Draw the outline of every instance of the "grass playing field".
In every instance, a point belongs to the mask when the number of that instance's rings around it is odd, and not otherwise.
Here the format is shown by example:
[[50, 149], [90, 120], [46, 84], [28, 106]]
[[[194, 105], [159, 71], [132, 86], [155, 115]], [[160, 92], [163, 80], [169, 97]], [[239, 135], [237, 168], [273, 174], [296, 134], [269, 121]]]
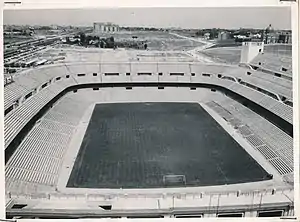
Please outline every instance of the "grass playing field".
[[194, 186], [228, 184], [265, 180], [267, 173], [202, 107], [196, 103], [119, 103], [114, 104], [96, 104], [68, 182], [67, 187], [90, 188], [145, 188], [164, 187], [163, 179], [165, 175], [184, 175], [186, 180], [186, 186]]

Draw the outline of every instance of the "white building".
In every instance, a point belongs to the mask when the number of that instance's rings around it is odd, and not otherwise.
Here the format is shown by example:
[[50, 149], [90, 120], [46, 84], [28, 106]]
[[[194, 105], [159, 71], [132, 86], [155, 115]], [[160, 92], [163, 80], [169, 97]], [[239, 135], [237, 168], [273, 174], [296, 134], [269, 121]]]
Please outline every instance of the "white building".
[[264, 49], [264, 42], [243, 42], [241, 52], [240, 63], [245, 64], [247, 64], [255, 58], [258, 54], [263, 53]]
[[219, 32], [218, 36], [218, 40], [221, 41], [230, 39], [230, 33], [228, 32]]
[[95, 34], [106, 33], [111, 33], [118, 32], [119, 30], [119, 26], [115, 24], [111, 23], [94, 23], [93, 28], [94, 26], [94, 32]]

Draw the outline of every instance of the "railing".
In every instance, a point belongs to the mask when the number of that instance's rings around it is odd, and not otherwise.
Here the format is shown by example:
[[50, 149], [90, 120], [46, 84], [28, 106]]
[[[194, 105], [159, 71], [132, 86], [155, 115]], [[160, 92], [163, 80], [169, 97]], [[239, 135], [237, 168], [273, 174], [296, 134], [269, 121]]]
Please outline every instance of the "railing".
[[[29, 196], [13, 196], [13, 204], [21, 203], [26, 205], [26, 199], [38, 199], [41, 204], [49, 202], [54, 204], [52, 209], [34, 208], [12, 209], [12, 203], [6, 207], [7, 215], [12, 217], [15, 216], [25, 217], [31, 216], [46, 218], [71, 218], [124, 217], [133, 217], [137, 218], [142, 217], [156, 217], [164, 215], [163, 217], [171, 217], [177, 215], [209, 215], [209, 216], [227, 213], [242, 213], [250, 217], [257, 216], [259, 212], [281, 211], [281, 216], [290, 216], [294, 214], [294, 192], [290, 190], [286, 190], [281, 193], [270, 193], [262, 191], [241, 194], [237, 197], [235, 193], [202, 195], [201, 193], [189, 194], [179, 194], [175, 195], [171, 194], [143, 195], [139, 194], [131, 195], [113, 195], [109, 194], [105, 195], [83, 194], [48, 194]], [[68, 203], [75, 203], [80, 202], [79, 208], [67, 208]], [[58, 202], [66, 203], [63, 208], [54, 205]], [[117, 203], [121, 200], [121, 206]], [[140, 207], [138, 207], [140, 203], [144, 204]], [[129, 205], [123, 204], [128, 201]], [[88, 208], [82, 207], [84, 205]]]
[[[274, 188], [259, 190], [248, 190], [240, 191], [242, 190], [230, 191], [216, 191], [194, 192], [189, 192], [185, 193], [182, 191], [177, 193], [173, 192], [168, 192], [168, 189], [161, 190], [160, 192], [147, 192], [147, 189], [142, 189], [133, 191], [124, 189], [125, 190], [105, 191], [101, 190], [103, 189], [98, 189], [98, 193], [72, 193], [72, 191], [57, 192], [40, 192], [28, 194], [24, 193], [11, 192], [7, 191], [6, 194], [6, 198], [14, 198], [37, 199], [58, 199], [75, 200], [79, 199], [92, 200], [116, 200], [121, 198], [128, 199], [142, 198], [149, 199], [157, 198], [160, 199], [172, 198], [179, 199], [200, 199], [210, 197], [227, 198], [244, 197], [248, 197], [283, 196], [289, 195], [293, 197], [294, 190], [291, 186], [291, 188]], [[94, 190], [90, 192], [95, 192]], [[222, 186], [219, 188], [222, 189]]]

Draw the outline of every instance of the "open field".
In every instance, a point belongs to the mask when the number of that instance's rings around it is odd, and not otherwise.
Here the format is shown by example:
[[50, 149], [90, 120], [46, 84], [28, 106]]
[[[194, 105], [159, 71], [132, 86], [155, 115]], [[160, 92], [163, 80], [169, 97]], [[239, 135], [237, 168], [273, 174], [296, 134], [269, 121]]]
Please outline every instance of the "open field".
[[118, 49], [114, 50], [112, 49], [90, 48], [84, 48], [77, 46], [71, 46], [63, 45], [64, 47], [47, 50], [42, 57], [48, 56], [57, 57], [64, 57], [64, 59], [56, 62], [74, 62], [78, 61], [95, 62], [110, 62], [114, 61], [125, 62], [161, 62], [165, 61], [176, 62], [192, 62], [196, 60], [183, 52], [172, 51], [164, 52], [160, 51], [140, 50], [130, 49], [132, 50]]
[[241, 47], [223, 47], [221, 48], [215, 48], [207, 49], [201, 52], [203, 54], [210, 57], [215, 61], [219, 63], [234, 64], [238, 64], [240, 61], [241, 51]]
[[68, 182], [67, 187], [88, 188], [149, 188], [164, 187], [163, 179], [164, 175], [185, 175], [187, 186], [196, 186], [230, 184], [260, 181], [265, 180], [267, 173], [200, 105], [196, 103], [137, 103], [131, 104], [100, 104], [96, 105], [87, 129]]
[[185, 39], [177, 37], [166, 32], [150, 31], [137, 31], [135, 32], [122, 32], [111, 34], [102, 34], [101, 37], [107, 37], [114, 36], [115, 40], [116, 41], [120, 41], [131, 40], [132, 42], [133, 38], [131, 37], [135, 36], [137, 41], [147, 41], [148, 43], [148, 49], [151, 50], [179, 50], [177, 51], [184, 50], [190, 50], [196, 47], [202, 46], [203, 44], [198, 42], [192, 41]]

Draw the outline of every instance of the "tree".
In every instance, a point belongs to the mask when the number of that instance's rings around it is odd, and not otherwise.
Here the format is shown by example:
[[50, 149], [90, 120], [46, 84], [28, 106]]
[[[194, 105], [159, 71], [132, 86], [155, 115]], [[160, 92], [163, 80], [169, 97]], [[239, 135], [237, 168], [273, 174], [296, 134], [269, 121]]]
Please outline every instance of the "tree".
[[80, 33], [80, 42], [83, 46], [86, 42], [86, 35], [84, 33]]
[[214, 28], [210, 30], [210, 38], [213, 39], [218, 37], [219, 29]]
[[194, 34], [197, 36], [202, 36], [200, 37], [204, 36], [205, 32], [205, 30], [199, 30]]
[[66, 43], [68, 43], [69, 45], [70, 41], [70, 37], [68, 35], [66, 38]]
[[105, 39], [105, 42], [107, 46], [107, 48], [114, 48], [115, 45], [114, 41], [114, 37], [112, 36], [109, 38]]
[[104, 42], [105, 41], [101, 40], [100, 45], [101, 48], [104, 48]]

